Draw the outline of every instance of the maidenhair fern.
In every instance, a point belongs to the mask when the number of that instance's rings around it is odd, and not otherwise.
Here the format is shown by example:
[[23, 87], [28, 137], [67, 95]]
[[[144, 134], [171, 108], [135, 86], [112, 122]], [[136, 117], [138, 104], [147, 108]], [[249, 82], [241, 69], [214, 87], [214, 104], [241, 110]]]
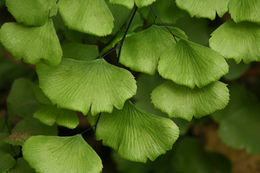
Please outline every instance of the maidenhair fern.
[[[245, 149], [250, 153], [259, 153], [260, 140], [256, 132], [260, 130], [259, 101], [246, 95], [244, 98], [235, 98], [240, 103], [233, 103], [234, 92], [248, 93], [239, 87], [231, 87], [231, 102], [229, 103], [229, 89], [222, 78], [231, 79], [241, 75], [240, 70], [233, 69], [233, 64], [229, 73], [229, 66], [225, 59], [234, 59], [237, 63], [242, 62], [249, 63], [260, 60], [260, 2], [256, 0], [221, 0], [217, 1], [205, 0], [138, 0], [5, 0], [5, 6], [16, 21], [12, 20], [3, 23], [0, 30], [0, 42], [8, 55], [26, 63], [35, 70], [29, 79], [21, 78], [14, 81], [7, 99], [8, 115], [4, 124], [0, 118], [0, 154], [0, 172], [25, 172], [56, 173], [68, 172], [79, 173], [97, 173], [102, 171], [102, 161], [98, 154], [87, 141], [85, 134], [93, 128], [95, 140], [102, 141], [103, 145], [110, 147], [121, 157], [130, 161], [141, 162], [153, 161], [173, 148], [175, 152], [171, 158], [172, 169], [181, 173], [196, 172], [194, 164], [201, 166], [201, 172], [209, 173], [212, 169], [222, 172], [229, 172], [230, 166], [225, 164], [224, 166], [214, 165], [215, 160], [227, 161], [220, 156], [204, 151], [196, 139], [181, 136], [187, 132], [192, 121], [211, 114], [220, 125], [220, 136], [227, 145], [240, 149]], [[196, 43], [179, 26], [177, 22], [188, 16], [214, 20], [225, 15], [222, 24], [213, 31], [209, 40], [209, 46]], [[74, 132], [58, 137], [59, 127], [75, 129], [84, 118], [91, 126], [82, 132]], [[8, 74], [13, 66], [0, 59], [0, 74]], [[17, 115], [22, 118], [10, 132], [12, 119]], [[194, 162], [188, 168], [184, 163]], [[12, 81], [22, 75], [14, 75]], [[244, 65], [242, 74], [249, 66]], [[243, 129], [249, 124], [251, 128]], [[22, 154], [18, 146], [22, 146]], [[177, 146], [172, 145], [178, 140]], [[79, 119], [78, 114], [84, 115]], [[22, 156], [24, 158], [13, 159]], [[2, 68], [10, 65], [7, 69]], [[0, 6], [4, 4], [0, 1]]]

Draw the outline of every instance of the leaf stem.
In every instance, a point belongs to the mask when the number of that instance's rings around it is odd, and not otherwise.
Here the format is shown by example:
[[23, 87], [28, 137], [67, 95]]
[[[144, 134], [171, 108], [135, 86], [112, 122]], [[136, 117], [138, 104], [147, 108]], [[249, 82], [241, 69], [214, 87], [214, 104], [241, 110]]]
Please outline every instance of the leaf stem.
[[125, 32], [121, 41], [120, 40], [120, 44], [118, 44], [113, 48], [108, 51], [101, 56], [101, 58], [104, 58], [105, 57], [114, 51], [116, 51], [117, 48], [120, 48], [119, 53], [118, 59], [120, 57], [121, 51], [123, 44], [124, 41], [128, 32], [132, 22], [136, 13], [138, 8], [137, 7], [136, 5], [135, 5], [132, 11], [131, 12], [131, 13], [126, 20], [122, 26], [126, 26], [125, 25], [129, 20], [128, 26], [127, 24], [127, 28]]
[[132, 11], [130, 20], [127, 27], [123, 37], [120, 43], [119, 47], [118, 60], [120, 58], [122, 47], [125, 40], [130, 27], [133, 21], [135, 15], [137, 11], [138, 7], [135, 5]]
[[166, 24], [158, 15], [152, 6], [151, 4], [150, 7], [150, 8], [153, 13], [155, 16], [155, 17], [159, 19], [159, 20], [164, 26], [173, 37], [177, 44], [177, 40], [176, 37], [178, 37], [174, 34], [172, 32]]

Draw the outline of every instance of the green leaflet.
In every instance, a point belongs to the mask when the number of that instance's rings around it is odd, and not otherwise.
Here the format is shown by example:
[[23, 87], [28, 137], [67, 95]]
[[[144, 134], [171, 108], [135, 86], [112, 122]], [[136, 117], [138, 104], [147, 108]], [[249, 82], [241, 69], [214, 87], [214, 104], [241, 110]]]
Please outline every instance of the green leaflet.
[[62, 56], [62, 50], [55, 30], [53, 24], [52, 20], [49, 20], [46, 24], [40, 27], [26, 27], [22, 25], [15, 23], [6, 23], [1, 27], [0, 34], [0, 40], [4, 47], [18, 60], [23, 58], [25, 62], [33, 64], [39, 63], [41, 59], [42, 60], [51, 65], [56, 65], [60, 63]]
[[88, 113], [91, 108], [91, 115], [95, 115], [101, 112], [112, 112], [114, 106], [118, 109], [122, 109], [124, 102], [135, 94], [136, 90], [136, 83], [134, 78], [130, 72], [124, 69], [112, 65], [108, 63], [103, 59], [99, 59], [90, 61], [83, 61], [64, 58], [62, 62], [59, 66], [55, 67], [48, 66], [44, 64], [39, 64], [37, 67], [37, 73], [39, 77], [39, 81], [40, 87], [52, 102], [60, 107], [73, 110], [80, 111], [84, 114]]
[[[161, 26], [153, 25], [147, 29], [137, 33], [127, 36], [123, 45], [122, 51], [119, 62], [135, 71], [146, 73], [151, 75], [155, 73], [160, 55], [165, 51], [173, 44], [175, 44], [175, 41], [172, 35], [165, 28]], [[181, 38], [186, 37], [183, 31], [172, 27], [171, 29], [173, 33], [181, 37]]]
[[111, 114], [105, 113], [101, 115], [98, 125], [97, 129], [96, 134], [98, 140], [102, 140], [104, 145], [108, 145], [117, 151], [121, 157], [134, 161], [139, 162], [146, 162], [147, 159], [154, 160], [160, 155], [171, 149], [173, 144], [177, 139], [179, 135], [179, 130], [177, 126], [169, 119], [161, 117], [146, 113], [138, 109], [130, 102], [127, 102], [122, 110], [114, 110]]
[[232, 172], [231, 164], [229, 160], [225, 157], [222, 155], [217, 153], [207, 152], [204, 150], [202, 145], [197, 139], [193, 138], [186, 137], [179, 140], [180, 141], [176, 144], [174, 153], [172, 158], [172, 162], [174, 169], [173, 173], [174, 172], [179, 173], [230, 173]]
[[35, 173], [35, 172], [28, 164], [23, 158], [18, 158], [15, 166], [11, 169], [10, 169], [8, 173]]
[[142, 7], [147, 6], [151, 4], [157, 0], [110, 0], [110, 3], [115, 4], [117, 4], [125, 6], [131, 9], [131, 7], [132, 9], [135, 3], [138, 7]]
[[190, 89], [190, 88], [174, 84], [173, 82], [167, 81], [153, 90], [152, 95], [152, 101], [155, 106], [161, 110], [166, 113], [171, 117], [180, 118], [190, 121], [193, 117], [200, 118], [216, 111], [224, 108], [228, 104], [229, 98], [229, 93], [228, 89], [225, 84], [220, 82], [216, 82], [202, 88], [198, 88]]
[[97, 58], [99, 53], [98, 51], [98, 47], [95, 45], [90, 45], [78, 43], [74, 42], [76, 43], [66, 43], [62, 45], [63, 53], [63, 57], [66, 58], [71, 58], [81, 60], [92, 60]]
[[228, 10], [228, 0], [220, 0], [216, 1], [210, 0], [176, 0], [177, 5], [181, 8], [185, 10], [193, 17], [195, 16], [196, 17], [208, 18], [212, 20], [214, 20], [216, 16], [216, 12], [221, 18]]
[[3, 173], [7, 172], [7, 171], [15, 165], [15, 160], [12, 156], [12, 155], [8, 153], [0, 152], [0, 172]]
[[32, 167], [36, 169], [37, 172], [42, 173], [57, 173], [66, 172], [81, 173], [85, 172], [92, 173], [97, 173], [101, 172], [102, 168], [102, 164], [101, 160], [94, 150], [88, 145], [80, 135], [70, 137], [44, 136], [34, 136], [27, 140], [23, 146], [23, 153], [24, 157]]
[[70, 29], [76, 30], [82, 32], [99, 36], [103, 36], [107, 35], [111, 33], [113, 28], [113, 17], [111, 13], [104, 0], [72, 0], [74, 1], [68, 0], [60, 0], [59, 3], [59, 11], [64, 22]]
[[211, 49], [189, 41], [185, 40], [180, 40], [166, 51], [166, 52], [161, 55], [158, 65], [158, 71], [161, 76], [167, 79], [169, 79], [178, 84], [187, 86], [188, 87], [193, 88], [196, 86], [201, 88], [207, 85], [220, 79], [224, 75], [228, 72], [228, 65], [223, 57], [219, 54]]
[[55, 121], [58, 125], [73, 129], [74, 128], [76, 128], [79, 123], [79, 120], [77, 116], [76, 112], [63, 109], [56, 108], [55, 106], [49, 105], [44, 105], [38, 110], [34, 113], [34, 117], [38, 119], [45, 124], [49, 126], [51, 126], [55, 124]]
[[26, 140], [32, 136], [37, 135], [57, 135], [57, 127], [55, 126], [50, 127], [43, 124], [38, 120], [33, 118], [27, 118], [23, 120], [22, 120], [16, 124], [17, 125], [13, 128], [11, 133], [6, 140], [9, 144], [16, 145], [23, 145], [23, 144]]
[[26, 25], [36, 26], [40, 26], [45, 24], [48, 21], [51, 10], [55, 9], [56, 7], [56, 0], [22, 0], [24, 1], [16, 0], [6, 0], [6, 5], [9, 11], [19, 23], [22, 23]]
[[248, 63], [254, 61], [260, 61], [260, 25], [259, 25], [252, 23], [240, 23], [236, 24], [231, 20], [229, 20], [222, 25], [211, 34], [212, 36], [210, 39], [210, 47], [223, 55], [224, 57], [234, 59], [237, 63], [241, 61], [242, 60], [246, 63]]
[[22, 78], [15, 80], [13, 84], [9, 94], [7, 100], [8, 111], [11, 116], [13, 116], [17, 115], [21, 117], [31, 117], [33, 114], [39, 107], [40, 106], [36, 99], [35, 99], [33, 91], [34, 85], [30, 80]]
[[231, 14], [231, 18], [237, 23], [239, 22], [246, 21], [260, 23], [260, 1], [258, 0], [228, 0], [230, 1], [228, 6], [229, 8], [229, 13]]

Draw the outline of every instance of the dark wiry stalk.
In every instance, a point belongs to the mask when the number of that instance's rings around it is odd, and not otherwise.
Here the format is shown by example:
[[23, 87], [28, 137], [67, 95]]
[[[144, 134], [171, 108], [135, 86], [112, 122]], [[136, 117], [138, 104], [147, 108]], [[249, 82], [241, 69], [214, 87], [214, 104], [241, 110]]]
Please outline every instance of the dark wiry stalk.
[[138, 8], [136, 5], [135, 5], [131, 14], [131, 17], [126, 30], [122, 39], [120, 43], [119, 47], [118, 60], [120, 58], [122, 47], [128, 32], [133, 20]]
[[[132, 11], [130, 15], [129, 15], [127, 19], [122, 26], [126, 26], [124, 25], [129, 21], [128, 26], [127, 24], [127, 28], [121, 41], [120, 40], [120, 44], [118, 44], [113, 48], [108, 51], [103, 55], [102, 56], [101, 58], [104, 58], [105, 57], [114, 51], [116, 51], [118, 47], [119, 48], [120, 48], [119, 52], [119, 56], [117, 57], [120, 57], [121, 51], [123, 44], [124, 41], [128, 32], [132, 22], [136, 13], [137, 9], [137, 7], [135, 6]], [[130, 21], [128, 20], [130, 19]]]
[[177, 42], [176, 35], [172, 33], [172, 32], [169, 28], [157, 14], [153, 8], [151, 4], [150, 7], [150, 8], [155, 16], [157, 16], [155, 17], [159, 19], [159, 20], [169, 32], [173, 37], [176, 42]]

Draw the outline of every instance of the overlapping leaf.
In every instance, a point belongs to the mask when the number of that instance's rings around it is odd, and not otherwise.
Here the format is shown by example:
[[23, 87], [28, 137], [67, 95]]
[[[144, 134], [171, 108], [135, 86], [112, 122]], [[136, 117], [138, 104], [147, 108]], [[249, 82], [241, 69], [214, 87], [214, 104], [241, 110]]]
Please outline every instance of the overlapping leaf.
[[229, 0], [229, 6], [228, 4], [229, 9], [229, 13], [231, 14], [232, 19], [236, 22], [248, 21], [253, 22], [260, 23], [260, 9], [259, 11], [260, 5], [260, 1], [258, 0], [242, 0], [244, 1], [238, 0]]
[[49, 16], [56, 7], [56, 0], [22, 0], [24, 1], [16, 0], [6, 0], [6, 5], [9, 11], [15, 18], [19, 23], [22, 23], [26, 25], [39, 26], [44, 25], [48, 20]]
[[66, 58], [71, 58], [81, 60], [92, 60], [97, 58], [98, 54], [98, 47], [95, 45], [91, 45], [76, 43], [66, 43], [62, 45], [63, 53], [63, 57]]
[[36, 169], [37, 172], [44, 173], [48, 173], [75, 172], [79, 173], [84, 172], [93, 173], [97, 173], [101, 172], [102, 168], [102, 164], [101, 160], [94, 150], [88, 145], [80, 135], [70, 137], [40, 136], [36, 136], [29, 138], [23, 146], [23, 153], [24, 157], [29, 163], [32, 167]]
[[220, 53], [225, 57], [234, 59], [236, 62], [240, 62], [242, 60], [247, 63], [254, 61], [260, 61], [260, 25], [259, 25], [252, 23], [240, 23], [236, 24], [231, 20], [229, 20], [222, 25], [212, 33], [212, 36], [210, 40], [210, 47]]
[[184, 173], [209, 173], [213, 172], [218, 173], [231, 173], [231, 164], [229, 160], [221, 154], [215, 153], [206, 152], [199, 141], [193, 138], [189, 138], [187, 137], [180, 140], [175, 147], [175, 151], [172, 159], [172, 163], [175, 171], [173, 172]]
[[[183, 17], [187, 15], [187, 13], [183, 10], [177, 7], [175, 1], [173, 0], [157, 0], [152, 6], [156, 13], [161, 19], [164, 23], [171, 25], [176, 23], [176, 21]], [[159, 24], [161, 24], [159, 19], [156, 19], [156, 18], [152, 10], [148, 7], [141, 9], [141, 14], [144, 16], [148, 23], [152, 23], [155, 22]]]
[[200, 88], [205, 86], [220, 79], [224, 75], [228, 72], [228, 65], [225, 60], [221, 55], [214, 51], [209, 48], [200, 45], [186, 40], [179, 40], [176, 44], [169, 48], [166, 52], [161, 55], [158, 65], [158, 71], [163, 78], [169, 79], [178, 84], [187, 86], [193, 88], [196, 86]]
[[218, 82], [213, 83], [200, 89], [198, 88], [190, 89], [190, 88], [174, 84], [173, 82], [167, 81], [161, 85], [156, 88], [152, 93], [152, 101], [155, 106], [161, 110], [166, 113], [171, 117], [184, 118], [182, 119], [190, 120], [194, 117], [199, 118], [206, 115], [210, 114], [218, 110], [222, 109], [228, 104], [229, 98], [229, 93], [228, 89], [224, 83]]
[[47, 63], [51, 65], [56, 65], [60, 63], [62, 55], [62, 50], [55, 30], [53, 24], [52, 20], [49, 20], [45, 25], [38, 27], [26, 27], [22, 25], [15, 23], [6, 23], [1, 27], [0, 34], [0, 40], [5, 48], [17, 59], [24, 59], [24, 61], [28, 63], [35, 64], [43, 60]]
[[9, 143], [13, 145], [23, 145], [23, 144], [26, 140], [32, 136], [37, 135], [57, 135], [57, 127], [55, 126], [50, 127], [43, 124], [38, 120], [33, 118], [27, 118], [23, 120], [22, 120], [18, 123], [16, 125], [12, 130], [11, 134], [10, 134], [6, 140]]
[[[175, 41], [172, 35], [168, 32], [166, 28], [159, 26], [154, 25], [149, 28], [140, 32], [133, 34], [129, 35], [126, 39], [124, 43], [122, 48], [122, 52], [120, 58], [120, 63], [132, 69], [132, 70], [149, 74], [154, 74], [156, 70], [158, 61], [161, 54], [169, 48], [173, 44], [175, 44]], [[186, 37], [183, 31], [176, 28], [171, 28], [173, 33], [181, 37]]]
[[17, 115], [21, 117], [31, 117], [34, 112], [39, 108], [39, 104], [35, 98], [34, 95], [33, 91], [34, 85], [30, 80], [22, 78], [15, 80], [13, 84], [9, 94], [7, 100], [8, 111], [11, 116], [13, 116]]
[[[151, 101], [151, 94], [154, 89], [159, 85], [163, 83], [164, 80], [157, 74], [153, 75], [153, 76], [145, 74], [139, 74], [137, 80], [137, 92], [135, 96], [133, 97], [135, 101], [135, 106], [148, 113], [164, 117], [167, 117], [167, 115], [159, 110], [155, 108]], [[180, 135], [183, 135], [187, 132], [189, 128], [191, 123], [183, 119], [177, 118], [172, 118], [172, 119], [176, 124], [179, 128], [180, 132]]]
[[42, 107], [34, 113], [34, 117], [38, 119], [42, 122], [47, 125], [52, 126], [56, 123], [61, 126], [67, 127], [72, 129], [77, 127], [78, 123], [79, 125], [79, 120], [77, 116], [76, 112], [63, 109], [56, 108], [56, 107], [51, 105], [42, 106]]
[[229, 60], [228, 62], [229, 66], [229, 70], [228, 74], [227, 74], [223, 77], [228, 80], [233, 80], [238, 78], [242, 76], [250, 67], [250, 65], [249, 64], [245, 64], [242, 62], [238, 64], [233, 60]]
[[259, 146], [260, 144], [259, 129], [260, 131], [260, 104], [256, 97], [250, 93], [244, 88], [238, 85], [231, 85], [230, 90], [231, 96], [231, 100], [227, 107], [223, 110], [217, 112], [213, 114], [215, 120], [220, 123], [219, 133], [221, 138], [223, 142], [232, 147], [238, 149], [246, 149], [249, 153], [254, 154], [259, 154], [260, 152]]
[[16, 79], [23, 76], [23, 77], [28, 76], [28, 77], [31, 76], [33, 70], [24, 64], [14, 62], [13, 60], [8, 58], [4, 56], [1, 56], [1, 47], [0, 50], [0, 80], [1, 78], [0, 87], [1, 88], [5, 87], [9, 85]]
[[157, 0], [110, 0], [111, 3], [117, 4], [125, 6], [129, 8], [133, 8], [134, 4], [135, 4], [139, 7], [147, 6], [151, 4]]
[[176, 0], [177, 5], [181, 8], [187, 11], [193, 18], [193, 16], [197, 17], [208, 18], [212, 20], [214, 20], [216, 16], [216, 12], [221, 18], [228, 10], [228, 0], [220, 0], [216, 1], [208, 0]]
[[258, 103], [259, 104], [249, 105], [241, 108], [222, 119], [220, 126], [219, 133], [222, 140], [228, 145], [234, 148], [239, 149], [246, 149], [248, 153], [255, 154], [259, 154], [260, 152], [259, 146], [260, 144], [259, 129], [260, 131], [260, 104]]
[[120, 156], [129, 160], [140, 162], [146, 162], [147, 159], [154, 160], [160, 155], [171, 149], [173, 144], [177, 139], [179, 135], [179, 130], [177, 126], [169, 119], [161, 117], [146, 113], [138, 109], [131, 103], [127, 102], [124, 107], [121, 111], [115, 110], [110, 114], [105, 113], [101, 115], [98, 125], [97, 129], [96, 134], [98, 140], [102, 140], [104, 145], [108, 145], [114, 149], [118, 152]]
[[11, 154], [7, 153], [0, 152], [0, 164], [1, 162], [0, 167], [0, 172], [3, 173], [7, 172], [7, 171], [15, 165], [15, 160], [12, 156]]
[[11, 169], [10, 169], [8, 173], [35, 173], [35, 172], [28, 164], [23, 158], [18, 158], [15, 166]]
[[59, 11], [64, 22], [70, 29], [76, 30], [82, 32], [100, 36], [104, 36], [109, 34], [112, 32], [113, 26], [113, 17], [111, 13], [104, 0], [72, 0], [74, 1], [68, 0], [60, 0], [59, 3]]
[[90, 109], [93, 116], [101, 112], [112, 112], [114, 106], [118, 109], [122, 109], [124, 102], [135, 94], [136, 90], [136, 83], [132, 74], [128, 71], [112, 65], [101, 59], [90, 61], [82, 61], [65, 58], [59, 66], [55, 67], [48, 66], [44, 64], [37, 65], [37, 71], [39, 78], [40, 87], [52, 102], [63, 108], [65, 108], [80, 111], [87, 115]]

